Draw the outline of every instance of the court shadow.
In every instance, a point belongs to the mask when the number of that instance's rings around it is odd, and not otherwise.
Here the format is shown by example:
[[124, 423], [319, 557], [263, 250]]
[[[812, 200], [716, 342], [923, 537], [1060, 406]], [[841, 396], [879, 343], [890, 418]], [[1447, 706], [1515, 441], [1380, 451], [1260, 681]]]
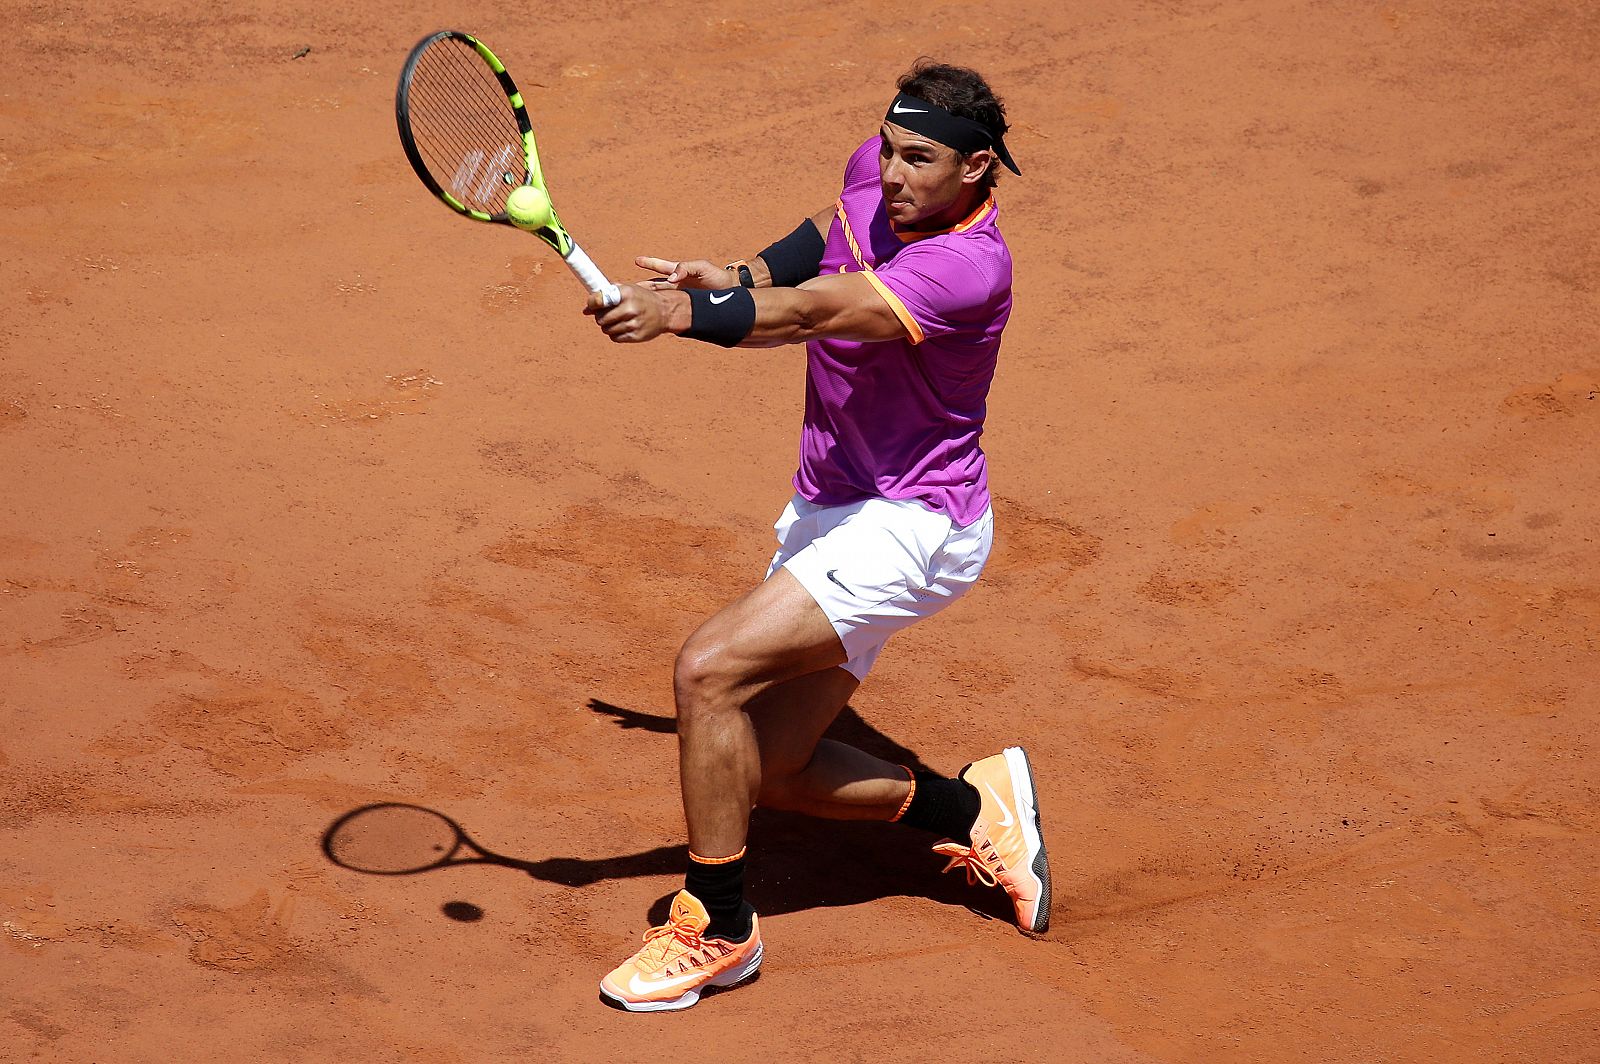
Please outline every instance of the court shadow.
[[[794, 814], [757, 809], [752, 817], [746, 884], [747, 898], [760, 915], [772, 916], [815, 909], [858, 905], [893, 897], [913, 897], [965, 908], [985, 918], [1012, 919], [1011, 905], [1001, 890], [970, 886], [960, 870], [942, 876], [946, 860], [930, 850], [937, 838], [913, 829], [881, 823], [825, 821]], [[664, 923], [676, 885], [650, 906], [651, 923]]]

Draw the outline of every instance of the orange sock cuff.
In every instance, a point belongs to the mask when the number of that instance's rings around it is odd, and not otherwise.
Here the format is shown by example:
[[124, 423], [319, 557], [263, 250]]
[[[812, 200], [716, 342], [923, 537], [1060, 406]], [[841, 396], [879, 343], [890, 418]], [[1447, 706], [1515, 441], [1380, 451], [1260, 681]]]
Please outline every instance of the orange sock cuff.
[[724, 865], [738, 861], [746, 856], [747, 847], [743, 847], [733, 855], [722, 857], [705, 857], [689, 851], [689, 859], [693, 862], [705, 865]]
[[901, 766], [903, 770], [907, 772], [909, 783], [909, 789], [906, 797], [896, 813], [890, 818], [889, 823], [898, 822], [905, 814], [911, 804], [916, 792], [916, 780], [915, 775], [909, 767]]

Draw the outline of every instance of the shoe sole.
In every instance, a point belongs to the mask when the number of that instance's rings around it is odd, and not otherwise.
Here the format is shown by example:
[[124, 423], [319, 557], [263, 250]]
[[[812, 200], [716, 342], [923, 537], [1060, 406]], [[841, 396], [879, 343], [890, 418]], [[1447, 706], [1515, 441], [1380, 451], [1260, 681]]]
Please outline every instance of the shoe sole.
[[1033, 920], [1022, 928], [1032, 933], [1042, 933], [1048, 929], [1050, 918], [1051, 884], [1047, 853], [1042, 837], [1042, 823], [1031, 765], [1025, 751], [1020, 747], [1007, 747], [1003, 753], [1012, 779], [1013, 797], [1023, 832], [1024, 839], [1030, 853], [1034, 854], [1030, 869], [1041, 886]]
[[616, 995], [609, 991], [602, 981], [599, 988], [602, 1002], [612, 1007], [631, 1012], [653, 1012], [682, 1010], [693, 1006], [704, 996], [709, 996], [753, 982], [759, 977], [759, 969], [764, 951], [764, 944], [758, 943], [753, 954], [744, 964], [712, 977], [700, 986], [687, 991], [678, 998], [665, 1001], [634, 1001]]

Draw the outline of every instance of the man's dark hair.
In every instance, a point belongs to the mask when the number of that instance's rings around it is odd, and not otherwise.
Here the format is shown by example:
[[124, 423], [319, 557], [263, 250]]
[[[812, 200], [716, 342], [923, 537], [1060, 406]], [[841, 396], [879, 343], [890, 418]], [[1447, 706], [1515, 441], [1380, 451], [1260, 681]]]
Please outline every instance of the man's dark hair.
[[[931, 103], [959, 117], [978, 122], [988, 128], [999, 139], [1009, 130], [1003, 102], [992, 90], [980, 74], [968, 68], [939, 63], [927, 57], [917, 60], [911, 71], [901, 77], [896, 85], [899, 91]], [[984, 190], [992, 189], [998, 181], [1000, 165], [997, 158], [991, 163], [982, 180]]]

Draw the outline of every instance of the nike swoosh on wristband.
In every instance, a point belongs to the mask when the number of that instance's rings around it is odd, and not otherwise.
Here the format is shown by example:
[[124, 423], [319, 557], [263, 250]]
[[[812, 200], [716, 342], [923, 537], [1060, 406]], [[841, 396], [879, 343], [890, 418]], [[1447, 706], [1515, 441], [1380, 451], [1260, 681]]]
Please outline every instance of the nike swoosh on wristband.
[[715, 305], [719, 305], [732, 298], [735, 293], [730, 291], [722, 294], [720, 298], [714, 294], [709, 296], [709, 302]]
[[899, 101], [896, 101], [892, 108], [892, 113], [898, 114], [927, 113], [926, 109], [916, 109], [903, 107]]
[[1008, 827], [1012, 825], [1014, 821], [1010, 810], [991, 785], [985, 781], [984, 785], [1001, 809], [1003, 814], [1003, 817], [998, 826], [1003, 827]]
[[636, 995], [644, 996], [656, 990], [670, 989], [693, 982], [703, 977], [706, 973], [697, 970], [683, 975], [659, 979], [646, 982], [641, 980], [638, 972], [631, 975], [629, 981], [629, 990]]

